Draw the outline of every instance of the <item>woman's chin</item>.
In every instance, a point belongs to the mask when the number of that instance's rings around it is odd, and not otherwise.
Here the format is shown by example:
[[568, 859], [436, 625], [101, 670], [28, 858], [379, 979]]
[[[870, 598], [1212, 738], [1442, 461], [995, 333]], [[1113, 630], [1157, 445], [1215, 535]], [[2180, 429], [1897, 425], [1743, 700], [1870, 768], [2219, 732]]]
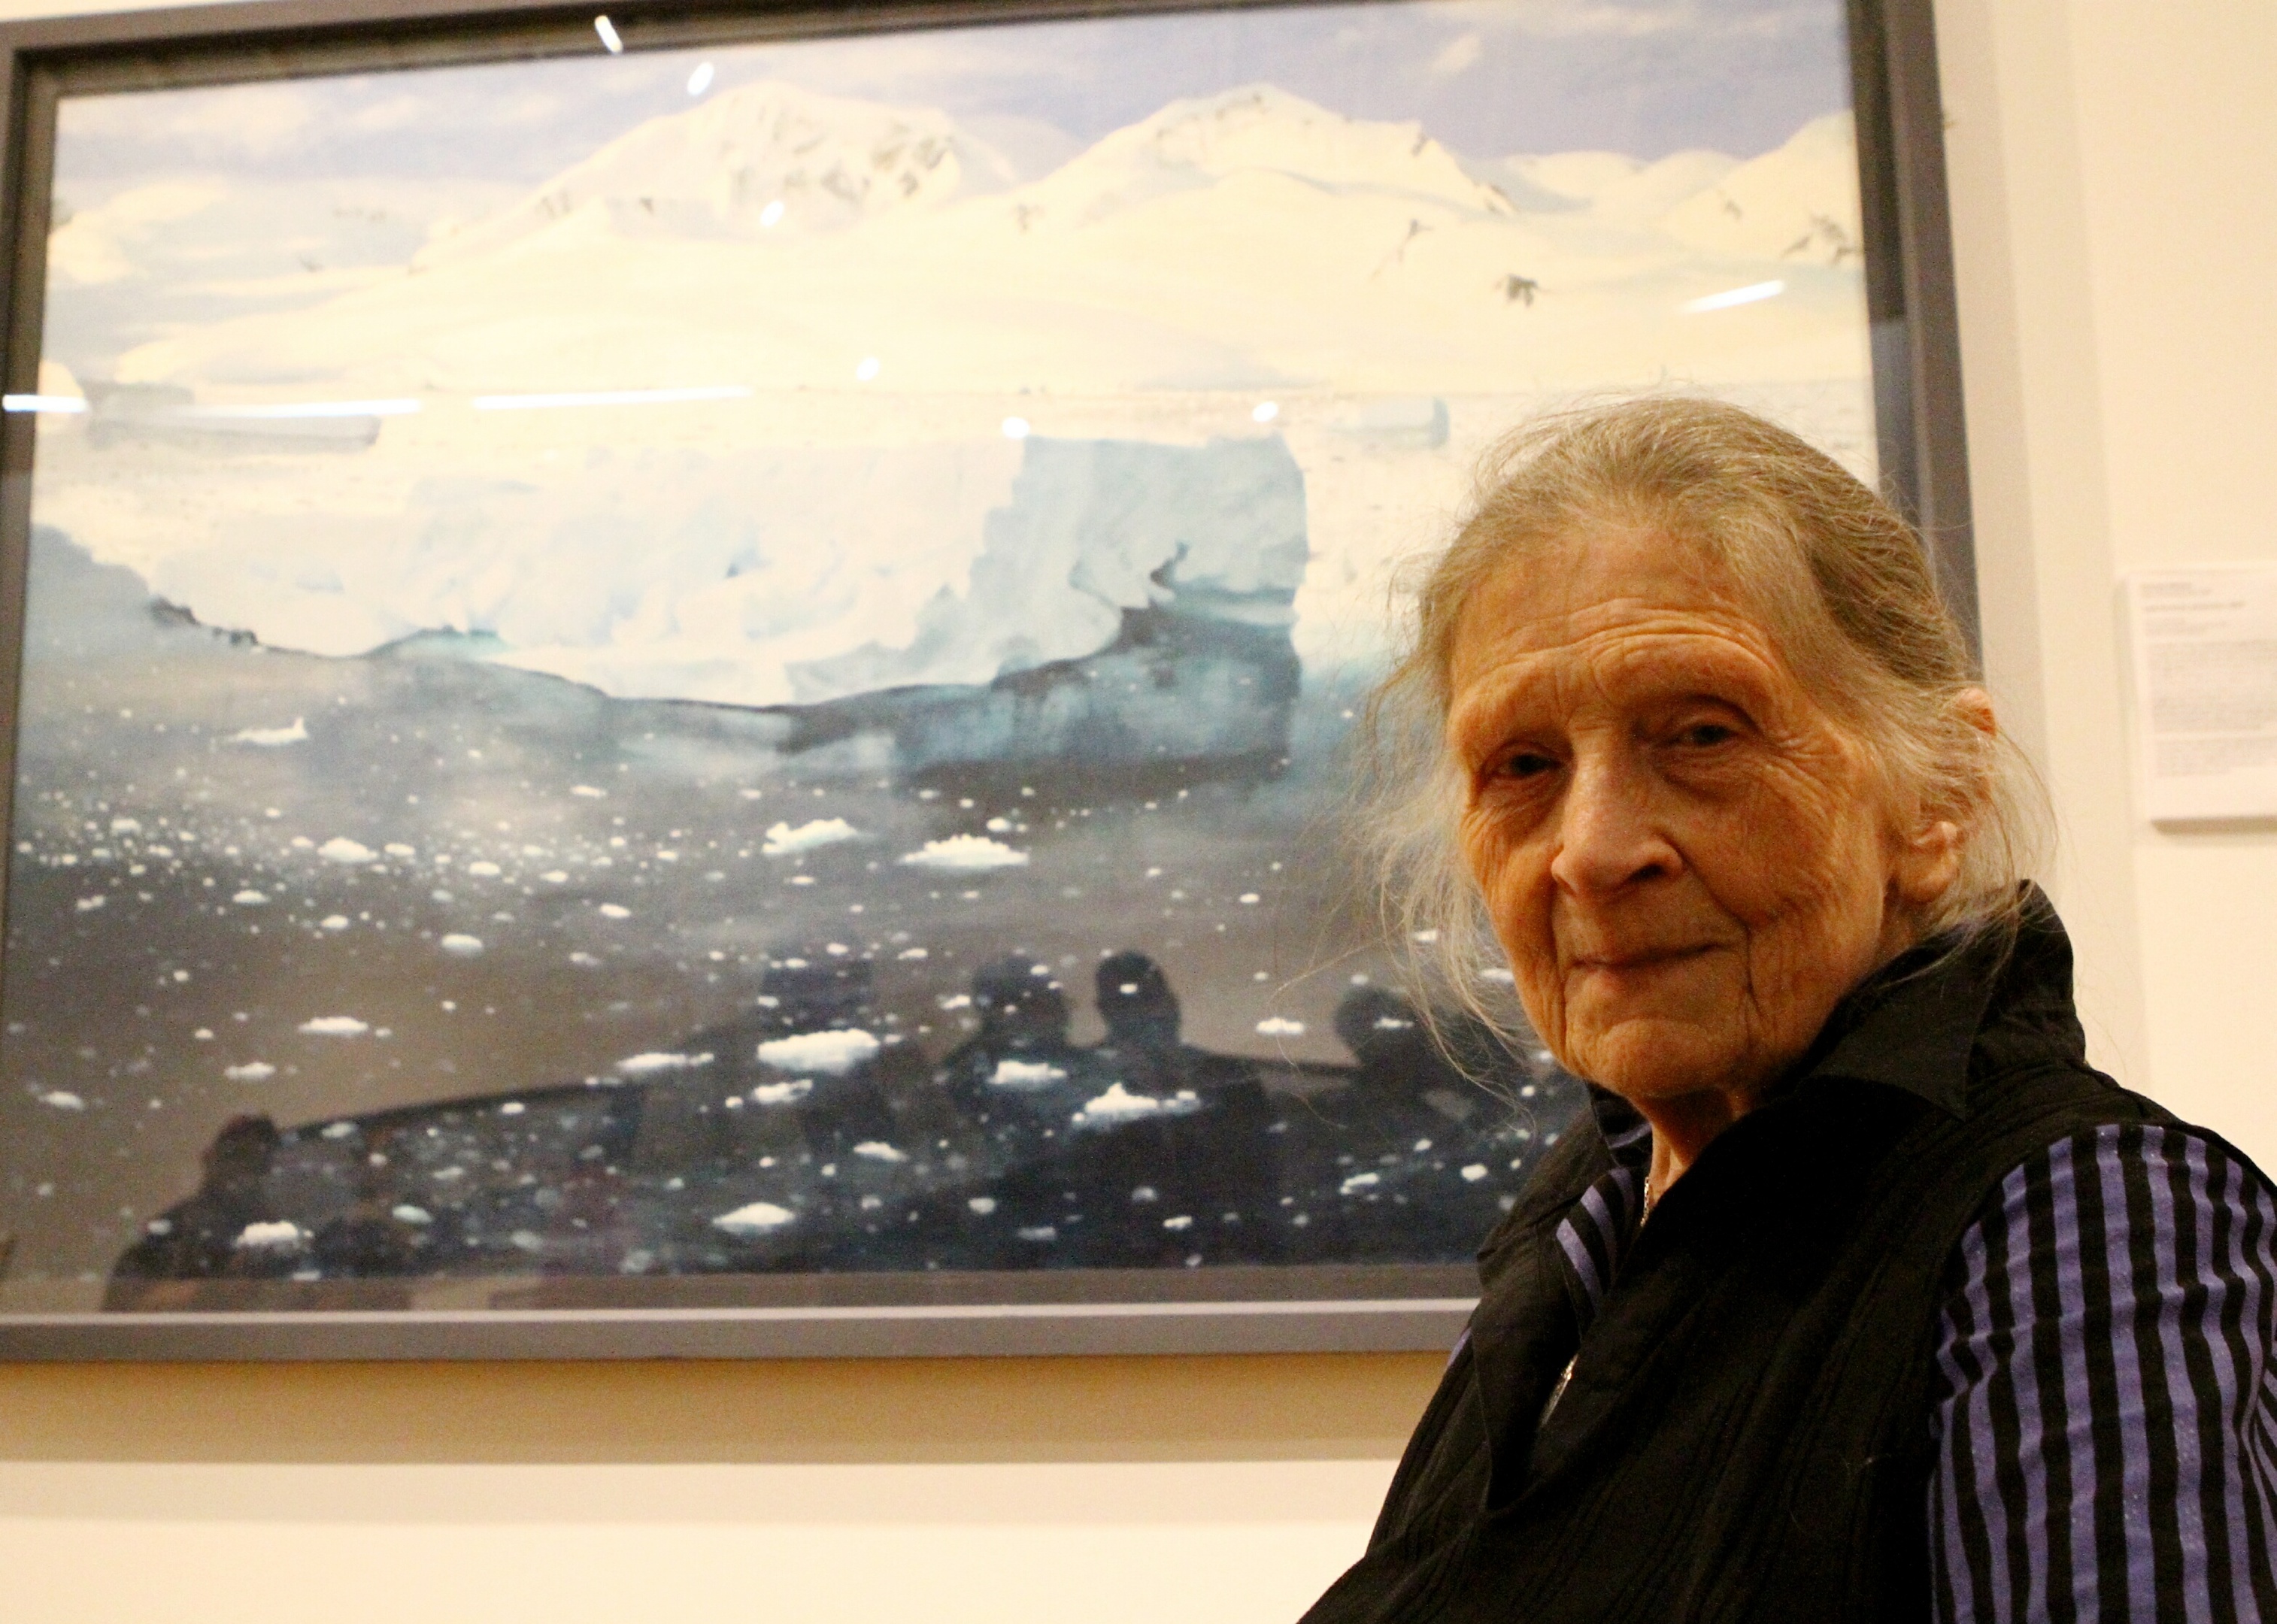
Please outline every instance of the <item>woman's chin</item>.
[[1745, 1069], [1746, 1048], [1736, 1037], [1684, 1021], [1646, 1018], [1626, 1021], [1575, 1043], [1567, 1067], [1579, 1075], [1637, 1104], [1732, 1087]]

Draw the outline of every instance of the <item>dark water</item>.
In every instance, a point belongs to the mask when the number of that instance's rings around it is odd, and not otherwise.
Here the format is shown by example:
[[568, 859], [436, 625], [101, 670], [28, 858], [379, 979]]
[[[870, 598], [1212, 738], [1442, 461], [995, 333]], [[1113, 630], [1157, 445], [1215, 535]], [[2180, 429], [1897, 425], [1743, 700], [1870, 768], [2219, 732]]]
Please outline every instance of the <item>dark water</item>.
[[50, 533], [36, 538], [7, 906], [0, 1225], [15, 1234], [12, 1281], [163, 1280], [1031, 1269], [1461, 1259], [1510, 1197], [1573, 1097], [1507, 1057], [1496, 1063], [1514, 1110], [1456, 1074], [1428, 1049], [1337, 911], [1346, 877], [1331, 853], [1340, 696], [1300, 688], [1284, 632], [1137, 616], [1114, 650], [1014, 682], [774, 714], [631, 701], [484, 664], [470, 639], [426, 640], [354, 661], [278, 654], [189, 623]]

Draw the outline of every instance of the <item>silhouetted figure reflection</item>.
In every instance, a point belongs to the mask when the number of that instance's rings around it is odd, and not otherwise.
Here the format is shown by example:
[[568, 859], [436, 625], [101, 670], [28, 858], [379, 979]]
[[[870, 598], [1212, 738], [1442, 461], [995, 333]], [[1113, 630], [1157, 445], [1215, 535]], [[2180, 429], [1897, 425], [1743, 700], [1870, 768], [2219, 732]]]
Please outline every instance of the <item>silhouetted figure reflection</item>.
[[224, 1278], [270, 1278], [289, 1271], [296, 1258], [298, 1231], [287, 1234], [270, 1203], [266, 1183], [280, 1142], [279, 1132], [267, 1116], [247, 1114], [226, 1121], [202, 1155], [202, 1177], [197, 1192], [145, 1223], [143, 1235], [118, 1258], [106, 1295], [107, 1308], [135, 1308], [148, 1294], [143, 1282], [208, 1280]]
[[1069, 1041], [1070, 1013], [1062, 988], [1046, 968], [1019, 955], [1008, 955], [982, 965], [972, 976], [971, 995], [979, 1028], [947, 1057], [936, 1073], [941, 1088], [963, 1119], [985, 1140], [999, 1171], [1039, 1153], [1061, 1139], [1085, 1101], [1091, 1069], [1087, 1054]]
[[[814, 1156], [826, 1160], [844, 1156], [859, 1143], [889, 1142], [895, 1135], [895, 1119], [880, 1081], [882, 1043], [872, 1029], [873, 966], [866, 960], [824, 954], [811, 960], [788, 959], [769, 974], [765, 986], [772, 1006], [763, 1006], [757, 1059], [782, 1075], [774, 1087], [808, 1086], [794, 1100], [804, 1140]], [[843, 1034], [834, 1045], [826, 1034]]]
[[1144, 952], [1126, 949], [1104, 958], [1094, 969], [1094, 993], [1107, 1035], [1092, 1056], [1101, 1079], [1122, 1091], [1127, 1120], [1117, 1121], [1104, 1100], [1086, 1106], [1085, 1119], [1107, 1119], [1080, 1133], [1070, 1150], [1065, 1181], [1075, 1190], [1091, 1221], [1083, 1261], [1100, 1266], [1174, 1266], [1190, 1262], [1267, 1261], [1279, 1255], [1271, 1208], [1277, 1188], [1271, 1104], [1251, 1065], [1183, 1043], [1180, 1005], [1161, 967]]
[[1320, 1254], [1365, 1262], [1420, 1258], [1466, 1259], [1505, 1210], [1536, 1152], [1538, 1119], [1550, 1118], [1550, 1142], [1570, 1100], [1544, 1084], [1481, 1021], [1462, 1011], [1438, 1011], [1436, 1034], [1412, 1002], [1387, 989], [1363, 985], [1348, 991], [1335, 1012], [1334, 1028], [1357, 1063], [1349, 1086], [1319, 1096], [1300, 1151], [1304, 1170], [1290, 1180], [1308, 1222], [1307, 1246]]
[[372, 1141], [370, 1150], [356, 1165], [354, 1179], [354, 1199], [349, 1208], [319, 1227], [311, 1246], [312, 1259], [328, 1278], [376, 1278], [412, 1272], [419, 1255], [430, 1243], [433, 1215], [408, 1201], [390, 1156], [394, 1136], [382, 1134]]

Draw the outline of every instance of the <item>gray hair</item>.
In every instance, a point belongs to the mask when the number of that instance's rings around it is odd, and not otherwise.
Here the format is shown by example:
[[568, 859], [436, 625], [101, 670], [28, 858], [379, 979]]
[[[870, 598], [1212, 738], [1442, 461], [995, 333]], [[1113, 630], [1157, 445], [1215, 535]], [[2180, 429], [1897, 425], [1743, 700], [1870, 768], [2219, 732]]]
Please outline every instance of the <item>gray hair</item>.
[[1703, 398], [1654, 396], [1542, 416], [1500, 440], [1480, 460], [1470, 509], [1445, 545], [1402, 573], [1403, 634], [1392, 670], [1369, 698], [1360, 729], [1368, 805], [1360, 823], [1382, 923], [1403, 950], [1424, 1009], [1463, 1008], [1514, 1043], [1529, 1041], [1481, 895], [1455, 842], [1465, 785], [1443, 739], [1451, 698], [1450, 669], [1463, 611], [1485, 581], [1591, 524], [1649, 527], [1699, 549], [1727, 570], [1805, 690], [1865, 747], [1900, 812], [1952, 820], [1964, 837], [1957, 878], [1916, 922], [1920, 937], [1961, 940], [2015, 928], [2023, 905], [2022, 877], [2044, 849], [2051, 816], [2037, 776], [2004, 733], [1989, 736], [1970, 719], [1965, 700], [1978, 680], [1961, 631], [1938, 595], [1926, 551], [1916, 530], [1856, 477], [1797, 435], [1733, 406]]

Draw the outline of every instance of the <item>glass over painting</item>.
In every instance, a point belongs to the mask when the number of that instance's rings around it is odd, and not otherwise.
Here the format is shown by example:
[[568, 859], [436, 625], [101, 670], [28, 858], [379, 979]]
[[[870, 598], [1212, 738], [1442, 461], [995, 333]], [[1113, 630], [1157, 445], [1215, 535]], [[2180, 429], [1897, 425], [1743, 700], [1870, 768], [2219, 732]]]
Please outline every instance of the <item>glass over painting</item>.
[[991, 1276], [984, 1298], [1059, 1270], [1265, 1279], [1276, 1270], [1464, 1262], [1580, 1103], [1546, 1054], [1454, 1037], [1474, 1077], [1431, 1044], [1338, 855], [1354, 713], [1383, 664], [1390, 574], [1444, 531], [1479, 451], [1530, 413], [1595, 390], [1689, 385], [1767, 411], [1871, 477], [1874, 427], [1841, 8], [1483, 4], [1171, 13], [617, 51], [241, 84], [65, 96], [58, 115], [39, 393], [8, 403], [39, 418], [0, 1011], [0, 1308], [20, 1311], [674, 1301], [688, 1282]]

